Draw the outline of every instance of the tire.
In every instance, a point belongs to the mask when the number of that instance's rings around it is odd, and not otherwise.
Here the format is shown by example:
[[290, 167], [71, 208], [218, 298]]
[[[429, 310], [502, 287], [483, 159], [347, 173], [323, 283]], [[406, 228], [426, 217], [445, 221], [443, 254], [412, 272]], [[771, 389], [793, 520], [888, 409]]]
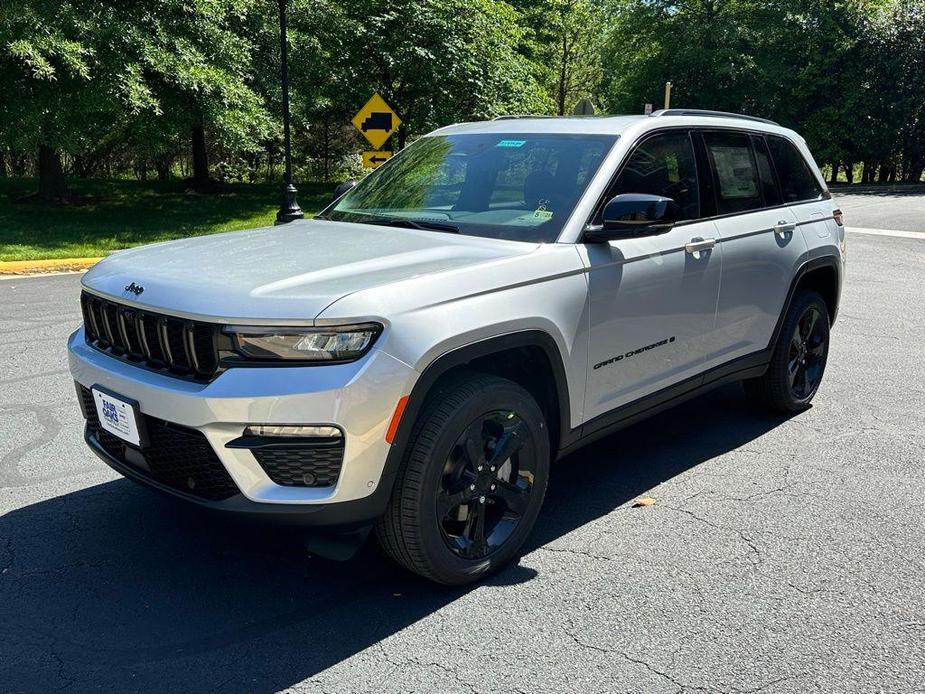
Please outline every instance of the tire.
[[406, 568], [433, 581], [447, 585], [462, 585], [475, 582], [508, 564], [514, 558], [531, 531], [541, 507], [548, 482], [550, 455], [548, 429], [541, 410], [528, 392], [516, 383], [494, 376], [468, 372], [445, 383], [427, 403], [413, 429], [408, 449], [385, 514], [375, 527], [380, 546], [389, 557]]
[[751, 403], [761, 410], [782, 413], [791, 413], [807, 408], [817, 391], [823, 376], [828, 356], [830, 321], [827, 306], [819, 293], [800, 289], [795, 295], [782, 325], [768, 369], [764, 375], [744, 382], [746, 393]]

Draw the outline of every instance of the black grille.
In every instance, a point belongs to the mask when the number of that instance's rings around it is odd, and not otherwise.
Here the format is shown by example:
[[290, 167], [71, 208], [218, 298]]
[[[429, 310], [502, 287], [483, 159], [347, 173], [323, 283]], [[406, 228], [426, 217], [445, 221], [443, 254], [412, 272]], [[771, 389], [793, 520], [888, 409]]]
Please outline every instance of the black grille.
[[184, 320], [126, 306], [82, 292], [81, 302], [87, 343], [113, 356], [151, 369], [168, 372], [174, 375], [202, 382], [210, 381], [219, 371], [218, 343], [221, 333], [219, 325]]
[[145, 415], [141, 415], [148, 438], [148, 443], [143, 449], [137, 449], [101, 428], [97, 414], [93, 396], [89, 389], [79, 386], [89, 433], [108, 454], [142, 475], [171, 488], [206, 500], [217, 501], [226, 499], [239, 493], [237, 487], [202, 433]]
[[343, 461], [344, 447], [342, 440], [332, 445], [321, 445], [315, 444], [285, 448], [258, 448], [253, 450], [254, 456], [272, 481], [282, 486], [321, 487], [333, 486], [337, 481]]

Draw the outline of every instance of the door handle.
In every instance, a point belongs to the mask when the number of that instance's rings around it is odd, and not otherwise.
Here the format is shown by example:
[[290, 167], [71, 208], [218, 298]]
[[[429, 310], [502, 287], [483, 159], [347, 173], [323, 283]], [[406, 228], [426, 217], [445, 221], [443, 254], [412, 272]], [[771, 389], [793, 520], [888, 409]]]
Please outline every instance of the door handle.
[[694, 237], [689, 243], [685, 244], [685, 251], [688, 253], [693, 254], [712, 249], [715, 247], [716, 241], [714, 238], [704, 239], [700, 237]]
[[783, 235], [789, 233], [794, 232], [796, 228], [796, 224], [793, 222], [789, 222], [785, 220], [780, 220], [774, 228], [775, 233]]

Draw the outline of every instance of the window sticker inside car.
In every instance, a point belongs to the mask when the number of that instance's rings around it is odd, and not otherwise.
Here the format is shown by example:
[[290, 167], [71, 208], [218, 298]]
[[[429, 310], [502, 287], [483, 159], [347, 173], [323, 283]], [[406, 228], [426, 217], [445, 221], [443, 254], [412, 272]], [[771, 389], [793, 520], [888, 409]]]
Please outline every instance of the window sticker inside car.
[[527, 142], [524, 140], [502, 140], [497, 143], [496, 147], [509, 148], [518, 148], [523, 146]]
[[732, 147], [710, 146], [720, 186], [720, 193], [724, 199], [753, 198], [758, 195], [757, 184], [755, 179], [750, 150], [745, 147]]

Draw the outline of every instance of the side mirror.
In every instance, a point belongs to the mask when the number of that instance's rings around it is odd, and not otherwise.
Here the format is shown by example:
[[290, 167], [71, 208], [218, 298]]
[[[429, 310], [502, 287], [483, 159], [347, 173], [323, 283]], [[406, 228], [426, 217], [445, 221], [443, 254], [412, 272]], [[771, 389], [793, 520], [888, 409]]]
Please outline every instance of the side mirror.
[[348, 180], [338, 185], [334, 192], [333, 200], [337, 200], [344, 195], [344, 194], [357, 185], [357, 181], [352, 179], [348, 179]]
[[667, 232], [675, 224], [677, 213], [677, 205], [673, 199], [654, 195], [631, 193], [617, 195], [605, 205], [602, 216], [603, 225], [585, 230], [585, 239], [594, 242], [603, 242], [613, 239], [649, 235]]

